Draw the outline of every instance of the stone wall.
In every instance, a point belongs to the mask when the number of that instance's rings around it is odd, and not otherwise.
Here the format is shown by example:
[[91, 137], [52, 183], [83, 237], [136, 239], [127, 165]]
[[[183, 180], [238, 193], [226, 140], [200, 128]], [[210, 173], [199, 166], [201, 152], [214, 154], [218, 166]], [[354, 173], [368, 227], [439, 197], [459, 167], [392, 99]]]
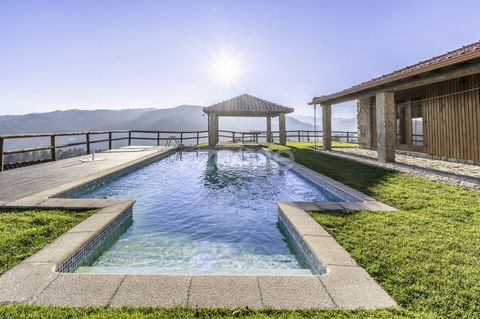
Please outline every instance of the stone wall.
[[396, 140], [395, 131], [395, 100], [394, 93], [386, 91], [384, 92], [377, 93], [376, 98], [376, 121], [377, 143], [378, 162], [395, 162], [395, 144]]
[[372, 115], [371, 113], [373, 109], [372, 98], [365, 98], [357, 100], [357, 114], [358, 136], [358, 140], [359, 148], [369, 149], [373, 149], [375, 145], [372, 145], [372, 125], [375, 125], [375, 123], [372, 123]]

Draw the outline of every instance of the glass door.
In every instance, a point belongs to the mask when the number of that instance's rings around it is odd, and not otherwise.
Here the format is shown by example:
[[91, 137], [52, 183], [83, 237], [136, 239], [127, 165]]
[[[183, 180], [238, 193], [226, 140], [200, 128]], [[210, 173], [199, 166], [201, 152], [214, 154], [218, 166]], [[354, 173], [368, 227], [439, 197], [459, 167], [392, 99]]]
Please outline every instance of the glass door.
[[423, 118], [423, 109], [421, 101], [419, 97], [418, 99], [412, 99], [410, 106], [411, 108], [410, 112], [411, 114], [411, 126], [412, 146], [417, 147], [424, 147], [424, 141]]

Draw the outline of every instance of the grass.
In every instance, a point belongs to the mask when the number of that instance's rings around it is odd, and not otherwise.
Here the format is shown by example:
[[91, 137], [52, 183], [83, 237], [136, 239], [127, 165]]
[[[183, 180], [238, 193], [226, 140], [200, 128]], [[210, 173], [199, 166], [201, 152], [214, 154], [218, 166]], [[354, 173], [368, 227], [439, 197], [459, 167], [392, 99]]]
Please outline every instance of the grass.
[[[287, 143], [288, 147], [287, 148], [306, 149], [314, 149], [315, 143], [313, 142], [289, 142]], [[357, 148], [359, 144], [353, 143], [348, 143], [344, 142], [332, 141], [332, 148]], [[276, 144], [274, 144], [269, 147], [273, 149], [286, 148]], [[316, 144], [317, 148], [321, 148], [323, 146], [323, 142], [319, 140]]]
[[311, 212], [312, 216], [333, 235], [372, 276], [393, 296], [401, 307], [393, 309], [348, 311], [344, 310], [306, 311], [255, 310], [241, 309], [203, 309], [181, 308], [162, 309], [146, 308], [123, 308], [119, 309], [91, 308], [73, 309], [58, 307], [43, 307], [24, 305], [6, 305], [0, 307], [0, 318], [196, 318], [394, 318], [480, 318], [480, 221], [480, 193], [475, 192], [369, 166], [321, 153], [315, 153], [310, 148], [312, 144], [300, 143], [290, 143], [287, 147], [271, 146], [271, 150], [290, 149], [293, 153], [296, 161], [304, 165], [353, 187], [397, 208], [398, 212], [375, 212], [341, 213]]
[[[375, 278], [410, 315], [418, 317], [425, 316], [459, 318], [480, 318], [480, 193], [451, 186], [404, 174], [397, 173], [365, 165], [326, 154], [315, 153], [293, 142], [287, 148], [292, 151], [297, 162], [359, 190], [379, 200], [397, 208], [398, 212], [362, 212], [349, 214], [339, 213], [312, 212], [312, 216], [324, 227], [351, 253], [355, 260]], [[271, 146], [272, 150], [282, 149], [286, 147]]]
[[182, 307], [162, 309], [146, 307], [104, 308], [97, 307], [81, 308], [53, 307], [22, 305], [6, 305], [0, 307], [0, 318], [9, 319], [15, 319], [19, 318], [28, 319], [38, 319], [42, 318], [55, 319], [125, 319], [153, 319], [164, 318], [173, 319], [188, 318], [195, 319], [204, 318], [215, 319], [240, 318], [251, 319], [255, 318], [266, 319], [274, 318], [287, 319], [324, 319], [363, 318], [385, 319], [394, 317], [397, 318], [409, 318], [402, 310], [354, 311], [317, 311], [313, 310], [295, 311], [287, 311], [267, 309], [260, 310], [242, 309], [199, 309]]
[[56, 210], [48, 211], [32, 211], [12, 212], [0, 212], [0, 275], [13, 266], [34, 253], [66, 231], [92, 214], [92, 211], [84, 212], [68, 212]]

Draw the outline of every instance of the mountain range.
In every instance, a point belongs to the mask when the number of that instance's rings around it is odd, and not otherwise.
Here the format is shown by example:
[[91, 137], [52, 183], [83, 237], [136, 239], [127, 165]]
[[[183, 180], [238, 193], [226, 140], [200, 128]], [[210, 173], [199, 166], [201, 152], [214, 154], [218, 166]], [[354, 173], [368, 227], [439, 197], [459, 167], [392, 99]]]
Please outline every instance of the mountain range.
[[[135, 109], [109, 110], [105, 109], [97, 110], [83, 110], [75, 109], [42, 113], [33, 113], [22, 115], [6, 115], [0, 116], [0, 134], [44, 133], [55, 132], [64, 132], [98, 130], [116, 130], [127, 129], [173, 131], [186, 131], [207, 130], [207, 118], [202, 110], [202, 106], [184, 105], [165, 109], [146, 108]], [[220, 129], [241, 131], [260, 130], [265, 130], [266, 122], [264, 118], [238, 118], [221, 117], [220, 122]], [[304, 116], [288, 115], [286, 119], [287, 130], [314, 130], [314, 116]], [[333, 130], [356, 130], [355, 119], [334, 118], [332, 124]], [[275, 117], [272, 121], [273, 131], [278, 127], [278, 121]], [[317, 130], [321, 130], [321, 118], [317, 117]]]

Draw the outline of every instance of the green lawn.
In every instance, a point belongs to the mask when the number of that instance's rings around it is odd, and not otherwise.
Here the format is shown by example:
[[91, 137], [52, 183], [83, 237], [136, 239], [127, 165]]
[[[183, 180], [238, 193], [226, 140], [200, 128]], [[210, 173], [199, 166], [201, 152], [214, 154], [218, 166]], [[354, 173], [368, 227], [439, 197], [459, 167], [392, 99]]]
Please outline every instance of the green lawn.
[[[394, 298], [410, 315], [420, 317], [424, 316], [480, 318], [480, 193], [430, 181], [420, 178], [376, 168], [325, 154], [316, 154], [297, 143], [291, 143], [288, 148], [292, 151], [297, 162], [355, 188], [379, 200], [397, 208], [398, 212], [363, 212], [348, 214], [340, 213], [312, 212], [312, 216], [323, 226], [351, 253], [355, 260], [369, 272]], [[286, 148], [279, 146], [272, 146], [272, 150]]]
[[92, 211], [84, 212], [69, 212], [54, 210], [52, 211], [33, 211], [11, 212], [0, 212], [0, 274], [32, 254], [81, 221], [93, 213]]
[[[300, 148], [305, 149], [314, 149], [315, 144], [313, 143], [315, 142], [288, 142], [288, 147]], [[340, 142], [336, 141], [332, 141], [332, 148], [357, 148], [359, 144], [352, 143]], [[323, 146], [323, 142], [319, 140], [316, 144], [317, 148], [321, 148]], [[273, 145], [270, 147], [274, 149], [279, 147], [281, 146]]]
[[268, 319], [274, 318], [287, 319], [314, 319], [373, 318], [377, 319], [398, 318], [411, 318], [403, 313], [404, 311], [387, 310], [369, 311], [317, 311], [313, 310], [299, 311], [286, 311], [266, 309], [262, 310], [238, 309], [204, 309], [184, 308], [180, 307], [176, 308], [160, 309], [144, 307], [140, 308], [126, 307], [128, 308], [104, 308], [94, 307], [77, 309], [64, 307], [45, 307], [25, 305], [6, 305], [0, 307], [0, 318], [11, 319], [15, 319], [19, 318], [26, 319], [65, 319], [155, 319], [159, 318], [172, 319], [177, 319], [190, 318], [194, 319], [203, 318], [219, 319], [234, 318], [240, 318], [251, 319], [255, 318]]
[[95, 308], [74, 309], [54, 307], [39, 307], [18, 305], [0, 306], [0, 318], [235, 318], [399, 318], [480, 318], [480, 193], [466, 190], [368, 166], [310, 150], [311, 143], [289, 143], [289, 147], [271, 146], [273, 150], [283, 148], [290, 149], [298, 162], [355, 188], [399, 209], [397, 212], [361, 212], [348, 214], [319, 212], [312, 212], [312, 216], [330, 232], [352, 255], [395, 299], [402, 306], [396, 309], [347, 311], [336, 310], [324, 311], [296, 311], [209, 309], [174, 308], [170, 309], [134, 308], [113, 309]]

